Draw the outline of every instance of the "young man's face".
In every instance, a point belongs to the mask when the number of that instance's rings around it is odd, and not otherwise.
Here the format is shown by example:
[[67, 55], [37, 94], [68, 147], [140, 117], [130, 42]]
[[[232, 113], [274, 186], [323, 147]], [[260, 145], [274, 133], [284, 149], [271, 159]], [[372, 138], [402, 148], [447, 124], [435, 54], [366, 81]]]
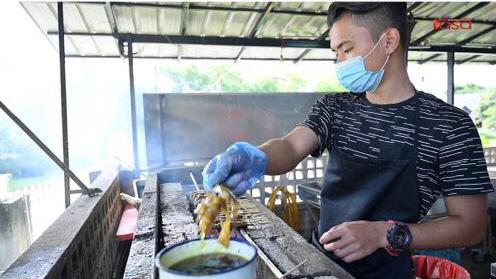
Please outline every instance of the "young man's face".
[[[337, 61], [338, 63], [360, 55], [365, 56], [374, 47], [375, 43], [368, 29], [357, 25], [352, 22], [352, 16], [350, 12], [346, 12], [333, 24], [329, 34], [331, 43], [330, 47], [335, 52]], [[386, 38], [382, 38], [375, 50], [366, 57], [365, 62], [366, 69], [372, 71], [376, 71], [380, 69], [386, 60], [387, 55], [385, 50], [386, 42]]]

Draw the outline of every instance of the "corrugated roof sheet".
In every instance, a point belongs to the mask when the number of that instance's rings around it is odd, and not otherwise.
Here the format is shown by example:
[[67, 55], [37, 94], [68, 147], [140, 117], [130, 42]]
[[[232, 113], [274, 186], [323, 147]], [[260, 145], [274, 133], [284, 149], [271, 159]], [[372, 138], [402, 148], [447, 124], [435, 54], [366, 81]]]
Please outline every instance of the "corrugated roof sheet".
[[[314, 40], [325, 39], [327, 30], [326, 15], [329, 2], [274, 2], [269, 5], [270, 2], [191, 2], [130, 3], [114, 2], [65, 2], [64, 7], [64, 18], [66, 37], [66, 56], [103, 56], [118, 57], [119, 52], [111, 22], [115, 21], [117, 34], [142, 34], [166, 36], [185, 36], [230, 38], [234, 37], [245, 38], [269, 38], [281, 40], [300, 39]], [[465, 41], [464, 46], [492, 50], [496, 53], [496, 24], [494, 17], [496, 13], [496, 3], [464, 2], [410, 2], [409, 7], [415, 5], [412, 12], [417, 22], [411, 36], [411, 41], [426, 46], [453, 46]], [[194, 59], [216, 58], [221, 59], [281, 59], [281, 47], [227, 46], [189, 44], [179, 45], [173, 44], [134, 43], [136, 57], [154, 57]], [[23, 6], [40, 29], [57, 49], [57, 8], [55, 2], [22, 2]], [[283, 47], [282, 56], [284, 60], [332, 60], [334, 57], [330, 50], [321, 48], [313, 49]], [[460, 14], [473, 21], [471, 30], [433, 32], [433, 19], [456, 18]], [[466, 59], [472, 57], [471, 62], [496, 62], [496, 54], [484, 54], [476, 57], [472, 54], [455, 55], [458, 62], [462, 62]], [[415, 61], [424, 61], [436, 53], [410, 51], [409, 59]], [[446, 55], [437, 55], [431, 61], [441, 61], [446, 59]], [[473, 36], [486, 30], [484, 34], [478, 37]], [[270, 5], [269, 12], [264, 10]], [[429, 33], [433, 34], [423, 39]]]

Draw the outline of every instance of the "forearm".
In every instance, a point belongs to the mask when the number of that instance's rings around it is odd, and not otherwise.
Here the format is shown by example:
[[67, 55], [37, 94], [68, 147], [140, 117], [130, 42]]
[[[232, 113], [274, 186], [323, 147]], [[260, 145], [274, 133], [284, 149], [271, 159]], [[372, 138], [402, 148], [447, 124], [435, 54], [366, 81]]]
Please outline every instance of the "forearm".
[[443, 218], [418, 224], [410, 224], [409, 227], [413, 236], [412, 249], [420, 250], [443, 249], [443, 248], [471, 246], [480, 242], [484, 234], [486, 225], [485, 218], [481, 221], [474, 223], [473, 220], [464, 220], [464, 218], [460, 216], [450, 216]]
[[[485, 231], [486, 224], [485, 219], [474, 222], [473, 220], [467, 221], [460, 216], [449, 216], [435, 220], [417, 224], [407, 224], [412, 234], [412, 243], [410, 247], [413, 250], [432, 250], [459, 247], [463, 247], [475, 245], [481, 241]], [[374, 222], [378, 224], [378, 231], [382, 231], [380, 235], [383, 235], [380, 246], [385, 247], [389, 245], [386, 236], [386, 232], [391, 225], [386, 222]]]
[[[448, 216], [443, 218], [417, 224], [408, 224], [412, 237], [412, 241], [410, 248], [416, 250], [431, 250], [456, 247], [464, 247], [478, 244], [482, 239], [486, 230], [487, 222], [487, 194], [481, 194], [479, 195], [453, 196], [444, 198]], [[378, 232], [382, 237], [379, 243], [378, 247], [385, 247], [389, 245], [386, 235], [387, 230], [392, 225], [387, 222], [379, 221], [374, 223], [374, 230]]]
[[[482, 221], [466, 221], [460, 216], [449, 216], [432, 221], [416, 224], [407, 224], [412, 234], [412, 244], [410, 245], [410, 249], [415, 250], [432, 250], [459, 247], [471, 246], [480, 242], [484, 234], [486, 222]], [[379, 243], [379, 247], [390, 246], [386, 237], [388, 228], [392, 225], [387, 222], [381, 221], [373, 222], [373, 225], [382, 237]]]
[[264, 143], [258, 147], [266, 154], [267, 158], [267, 164], [266, 175], [278, 175], [286, 173], [291, 170], [294, 169], [301, 159], [297, 158], [296, 153], [286, 139], [282, 138], [275, 138], [277, 139], [272, 139]]

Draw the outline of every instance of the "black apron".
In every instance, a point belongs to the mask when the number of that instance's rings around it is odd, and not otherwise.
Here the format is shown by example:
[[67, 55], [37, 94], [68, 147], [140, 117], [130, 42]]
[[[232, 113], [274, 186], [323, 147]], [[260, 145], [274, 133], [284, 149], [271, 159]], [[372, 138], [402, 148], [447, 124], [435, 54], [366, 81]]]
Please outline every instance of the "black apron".
[[323, 233], [331, 228], [344, 222], [363, 220], [374, 221], [384, 221], [391, 220], [409, 223], [417, 223], [419, 219], [419, 196], [417, 182], [416, 167], [419, 119], [419, 99], [416, 91], [415, 101], [415, 122], [414, 147], [406, 145], [396, 145], [384, 152], [386, 160], [372, 159], [363, 159], [346, 153], [338, 148], [338, 129], [334, 127], [334, 145], [329, 155], [328, 164], [321, 193], [321, 201], [320, 218], [318, 229], [313, 231], [311, 242], [322, 252], [358, 279], [376, 278], [381, 279], [410, 279], [415, 277], [410, 253], [406, 251], [397, 256], [392, 256], [383, 248], [377, 250], [365, 258], [349, 263], [345, 262], [331, 252], [325, 251], [319, 241]]

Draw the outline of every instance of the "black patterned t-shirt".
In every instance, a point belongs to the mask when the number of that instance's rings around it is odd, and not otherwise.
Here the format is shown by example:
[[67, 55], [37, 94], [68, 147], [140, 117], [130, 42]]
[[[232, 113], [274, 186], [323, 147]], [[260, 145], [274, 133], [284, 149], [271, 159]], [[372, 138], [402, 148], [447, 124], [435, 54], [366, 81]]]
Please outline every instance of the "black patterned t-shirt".
[[[306, 119], [300, 124], [313, 130], [319, 139], [320, 147], [311, 154], [318, 158], [326, 149], [330, 151], [336, 139], [339, 149], [354, 156], [362, 158], [382, 159], [387, 154], [390, 158], [396, 154], [388, 154], [391, 145], [405, 145], [414, 146], [415, 127], [418, 127], [417, 172], [417, 184], [419, 188], [421, 218], [425, 215], [439, 196], [468, 195], [488, 193], [494, 191], [489, 178], [479, 135], [476, 128], [468, 114], [459, 108], [450, 105], [430, 94], [420, 91], [414, 96], [398, 104], [380, 105], [370, 103], [364, 94], [356, 95], [348, 93], [328, 94], [316, 102], [309, 112]], [[419, 119], [415, 115], [416, 102], [420, 102], [419, 111]], [[415, 125], [417, 118], [419, 126]]]

